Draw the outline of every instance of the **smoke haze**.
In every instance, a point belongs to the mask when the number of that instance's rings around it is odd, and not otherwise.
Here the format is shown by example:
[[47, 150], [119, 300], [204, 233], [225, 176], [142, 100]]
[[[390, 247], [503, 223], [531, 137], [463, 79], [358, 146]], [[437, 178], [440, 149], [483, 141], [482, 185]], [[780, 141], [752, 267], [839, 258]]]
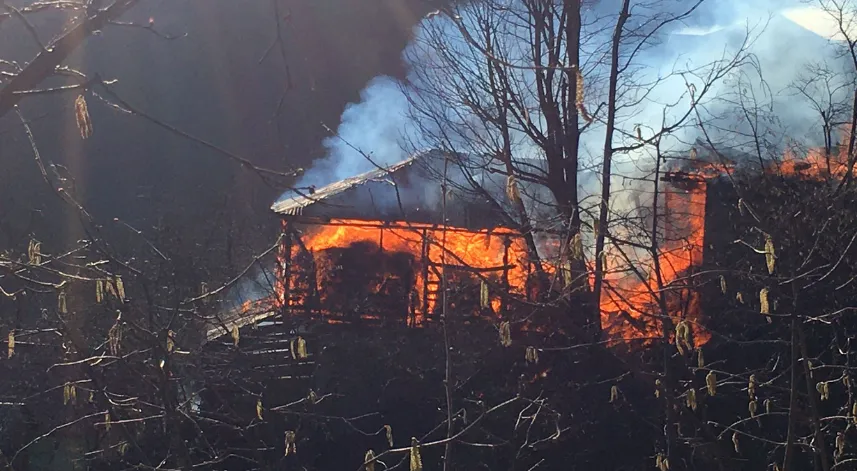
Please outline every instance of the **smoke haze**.
[[[745, 75], [742, 85], [751, 87], [761, 105], [769, 105], [771, 113], [779, 118], [779, 122], [765, 124], [780, 131], [788, 129], [791, 136], [814, 140], [810, 125], [815, 117], [808, 106], [795, 106], [795, 97], [789, 93], [789, 85], [806, 72], [806, 65], [812, 61], [833, 60], [835, 50], [827, 39], [795, 22], [794, 7], [800, 3], [765, 0], [746, 1], [706, 1], [685, 20], [663, 35], [658, 44], [641, 53], [637, 62], [646, 66], [633, 78], [640, 80], [660, 78], [676, 69], [689, 69], [729, 57], [749, 35], [752, 44], [749, 52], [753, 53], [767, 86], [763, 88], [752, 74]], [[389, 165], [405, 158], [415, 139], [410, 134], [414, 123], [409, 121], [408, 102], [403, 90], [419, 86], [420, 77], [411, 72], [406, 83], [382, 75], [370, 82], [361, 94], [361, 101], [347, 106], [336, 131], [339, 137], [328, 138], [324, 143], [327, 155], [317, 161], [296, 186], [320, 186], [373, 169], [376, 165]], [[691, 104], [683, 77], [672, 77], [655, 88], [640, 105], [620, 118], [627, 133], [636, 125], [650, 132], [660, 128], [665, 109], [668, 121], [685, 112]], [[403, 55], [411, 71], [432, 62], [431, 52], [424, 45], [430, 34], [448, 34], [453, 44], [459, 34], [443, 16], [425, 19], [415, 29], [415, 37]], [[616, 155], [616, 172], [620, 190], [625, 177], [637, 175], [652, 156], [645, 152]], [[604, 130], [594, 126], [581, 138], [581, 154], [593, 170], [598, 168]], [[707, 93], [706, 104], [710, 111], [719, 109], [718, 100], [736, 89], [736, 77], [727, 77]], [[666, 151], [686, 150], [698, 131], [689, 126], [678, 131], [665, 142]], [[597, 169], [581, 175], [585, 194], [599, 192]], [[615, 205], [639, 205], [639, 195], [632, 191], [625, 197], [618, 191]], [[516, 149], [515, 158], [533, 158], [539, 152], [524, 145]], [[687, 8], [687, 3], [665, 0], [659, 7], [680, 12]], [[593, 12], [597, 15], [616, 14], [607, 10]], [[747, 124], [730, 122], [734, 130]], [[372, 157], [371, 163], [354, 146]], [[604, 31], [604, 41], [609, 41], [609, 28]], [[666, 103], [678, 103], [672, 108], [665, 108]], [[601, 101], [601, 97], [595, 96], [586, 99]], [[468, 149], [468, 143], [463, 143], [462, 150]], [[604, 1], [597, 8], [606, 9]], [[435, 103], [439, 108], [448, 104]]]

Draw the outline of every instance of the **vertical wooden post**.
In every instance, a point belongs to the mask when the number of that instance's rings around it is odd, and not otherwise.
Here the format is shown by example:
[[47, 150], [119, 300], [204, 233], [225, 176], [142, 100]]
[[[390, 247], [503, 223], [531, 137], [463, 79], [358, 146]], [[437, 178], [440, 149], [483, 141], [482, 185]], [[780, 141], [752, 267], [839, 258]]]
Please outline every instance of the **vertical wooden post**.
[[284, 325], [286, 321], [286, 316], [290, 309], [290, 294], [292, 271], [292, 263], [293, 231], [286, 224], [285, 229], [286, 231], [284, 235], [284, 251], [285, 253], [283, 265], [283, 310], [282, 315]]
[[429, 273], [429, 263], [430, 265], [429, 250], [430, 246], [427, 235], [427, 230], [423, 228], [422, 235], [422, 240], [421, 259], [422, 271], [421, 275], [423, 280], [422, 307], [422, 314], [424, 319], [427, 319], [428, 315], [428, 287], [429, 281], [428, 277]]
[[509, 274], [509, 249], [512, 242], [509, 235], [505, 235], [503, 242], [504, 246], [502, 278], [503, 290], [503, 295], [501, 296], [500, 313], [505, 314], [506, 308], [506, 298], [510, 291]]
[[318, 266], [315, 262], [315, 253], [311, 250], [307, 249], [307, 254], [309, 254], [310, 266], [309, 280], [307, 283], [309, 292], [306, 301], [303, 303], [308, 307], [306, 311], [308, 315], [313, 313], [315, 311], [321, 312], [321, 298], [318, 293]]

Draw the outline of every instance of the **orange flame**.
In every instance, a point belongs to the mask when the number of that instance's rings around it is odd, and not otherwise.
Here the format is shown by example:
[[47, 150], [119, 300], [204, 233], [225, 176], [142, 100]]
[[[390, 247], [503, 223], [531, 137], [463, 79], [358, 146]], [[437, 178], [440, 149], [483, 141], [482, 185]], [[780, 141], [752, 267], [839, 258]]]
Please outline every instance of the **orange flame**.
[[[415, 325], [421, 325], [426, 315], [434, 311], [440, 299], [440, 285], [445, 267], [453, 271], [457, 268], [474, 274], [489, 285], [489, 303], [491, 311], [497, 314], [501, 311], [502, 301], [499, 291], [507, 282], [511, 293], [523, 293], [529, 270], [529, 264], [525, 245], [520, 235], [509, 229], [498, 229], [491, 231], [467, 231], [449, 227], [445, 228], [422, 224], [392, 225], [380, 221], [334, 220], [325, 225], [314, 226], [312, 231], [303, 237], [303, 247], [296, 246], [292, 248], [292, 258], [298, 257], [304, 248], [310, 253], [316, 266], [316, 285], [323, 287], [329, 282], [328, 276], [333, 267], [329, 266], [331, 262], [320, 254], [331, 249], [348, 247], [358, 243], [364, 243], [383, 252], [410, 254], [418, 263], [425, 257], [431, 266], [416, 273], [414, 291], [419, 305], [411, 322]], [[293, 306], [303, 304], [307, 300], [299, 296], [289, 296], [289, 304]], [[279, 288], [285, 292], [285, 284]]]
[[[602, 294], [600, 307], [603, 327], [609, 338], [626, 340], [642, 339], [646, 342], [661, 337], [666, 320], [673, 324], [682, 320], [688, 320], [693, 327], [695, 344], [700, 345], [706, 343], [711, 336], [699, 323], [702, 314], [697, 291], [692, 288], [692, 269], [702, 263], [705, 222], [706, 184], [699, 181], [686, 190], [672, 189], [664, 192], [663, 236], [660, 245], [657, 259], [646, 263], [613, 254], [607, 260], [605, 274], [605, 284]], [[669, 318], [664, 320], [663, 313]]]
[[[445, 266], [470, 267], [469, 273], [491, 286], [487, 310], [497, 317], [504, 310], [503, 291], [519, 295], [526, 294], [531, 271], [526, 245], [521, 235], [510, 229], [498, 229], [491, 231], [468, 231], [458, 228], [409, 223], [387, 224], [381, 221], [335, 220], [312, 228], [302, 239], [302, 244], [292, 244], [290, 254], [283, 244], [280, 249], [274, 305], [285, 305], [287, 292], [297, 287], [284, 270], [283, 260], [296, 258], [305, 250], [316, 264], [316, 279], [311, 281], [321, 287], [330, 282], [331, 260], [321, 255], [328, 250], [345, 248], [357, 243], [366, 243], [382, 252], [410, 254], [417, 263], [413, 284], [418, 306], [409, 322], [419, 326], [438, 306], [441, 281]], [[693, 283], [693, 270], [702, 263], [705, 228], [705, 210], [708, 180], [731, 172], [733, 168], [715, 165], [701, 160], [692, 160], [689, 171], [684, 173], [691, 183], [664, 188], [657, 260], [643, 261], [614, 252], [606, 257], [605, 282], [600, 305], [602, 326], [608, 337], [617, 340], [642, 340], [646, 342], [664, 336], [664, 328], [682, 320], [688, 321], [694, 333], [694, 344], [701, 345], [710, 340], [710, 334], [701, 326], [702, 316], [699, 294]], [[847, 171], [847, 152], [844, 148], [831, 153], [815, 148], [799, 159], [792, 151], [765, 171], [807, 178], [819, 178], [825, 176], [843, 176]], [[293, 307], [306, 303], [305, 295], [291, 291], [288, 302]], [[270, 308], [271, 302], [245, 303], [244, 310]], [[422, 260], [428, 260], [431, 269], [419, 266]], [[556, 268], [545, 262], [545, 268], [555, 274]], [[363, 318], [378, 318], [366, 313]]]

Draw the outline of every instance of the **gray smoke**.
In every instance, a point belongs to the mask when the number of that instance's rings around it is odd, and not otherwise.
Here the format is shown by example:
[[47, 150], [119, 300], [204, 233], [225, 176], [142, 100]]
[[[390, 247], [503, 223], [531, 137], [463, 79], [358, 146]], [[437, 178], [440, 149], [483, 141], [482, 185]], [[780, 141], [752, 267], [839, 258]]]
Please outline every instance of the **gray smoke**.
[[335, 131], [337, 135], [326, 138], [323, 145], [327, 152], [325, 157], [314, 162], [312, 167], [297, 182], [296, 187], [322, 186], [375, 169], [379, 166], [387, 166], [402, 160], [407, 156], [399, 142], [404, 132], [408, 102], [401, 90], [401, 85], [395, 78], [380, 76], [373, 79], [362, 91], [360, 102], [348, 104], [341, 117], [341, 121]]
[[[778, 118], [777, 122], [766, 123], [771, 133], [789, 130], [790, 135], [812, 140], [813, 112], [801, 103], [798, 107], [788, 86], [807, 71], [806, 64], [820, 60], [832, 60], [835, 51], [826, 40], [798, 25], [779, 13], [799, 2], [719, 0], [706, 2], [690, 17], [663, 36], [659, 43], [645, 51], [638, 59], [648, 67], [634, 75], [637, 80], [654, 79], [676, 69], [697, 67], [725, 57], [744, 40], [748, 29], [752, 31], [752, 52], [763, 75], [765, 86], [760, 85], [752, 70], [744, 75], [744, 82], [738, 82], [739, 75], [727, 77], [709, 92], [708, 110], [717, 115], [719, 105], [717, 100], [735, 91], [736, 86], [750, 87], [762, 105], [770, 104], [769, 114]], [[328, 154], [313, 165], [298, 183], [297, 187], [320, 186], [403, 160], [416, 141], [408, 114], [408, 101], [403, 91], [415, 84], [413, 75], [407, 85], [384, 75], [371, 81], [361, 94], [361, 101], [347, 106], [336, 130], [337, 136], [323, 142]], [[643, 129], [660, 129], [666, 103], [679, 103], [667, 111], [667, 119], [683, 114], [691, 103], [678, 100], [687, 90], [683, 77], [674, 77], [649, 93], [635, 109], [626, 111], [622, 124], [628, 131], [637, 124]], [[643, 151], [616, 155], [617, 192], [614, 205], [639, 205], [640, 193], [632, 189], [625, 194], [621, 191], [622, 183], [640, 174], [651, 160], [651, 153]], [[582, 176], [585, 193], [597, 194], [600, 185], [597, 171], [604, 130], [594, 126], [581, 139], [581, 153], [593, 170]], [[411, 61], [432, 61], [431, 53], [414, 54], [415, 44], [424, 43], [428, 35], [447, 30], [454, 37], [449, 20], [441, 16], [426, 19], [415, 29], [415, 38], [404, 57]], [[698, 131], [689, 126], [678, 131], [664, 143], [667, 151], [683, 151], [698, 135]], [[666, 0], [658, 7], [679, 11], [687, 7], [687, 2]], [[734, 132], [744, 126], [726, 112], [719, 115]], [[539, 153], [523, 144], [516, 150], [528, 158]], [[600, 2], [597, 9], [616, 8], [611, 2]], [[592, 102], [601, 101], [602, 97], [594, 96]], [[414, 67], [427, 65], [411, 62]], [[371, 162], [360, 151], [370, 155]]]

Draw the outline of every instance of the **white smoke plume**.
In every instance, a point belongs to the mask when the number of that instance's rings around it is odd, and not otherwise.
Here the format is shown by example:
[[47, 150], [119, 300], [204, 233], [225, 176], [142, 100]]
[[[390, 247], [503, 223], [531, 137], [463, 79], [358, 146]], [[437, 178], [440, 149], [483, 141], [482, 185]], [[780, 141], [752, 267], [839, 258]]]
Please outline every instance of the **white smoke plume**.
[[347, 105], [341, 117], [341, 121], [335, 131], [337, 135], [326, 138], [323, 145], [327, 152], [324, 158], [315, 161], [297, 183], [297, 187], [322, 186], [375, 169], [379, 166], [387, 166], [402, 160], [406, 157], [406, 152], [400, 143], [406, 119], [408, 102], [401, 89], [401, 85], [396, 79], [385, 76], [379, 76], [370, 81], [361, 93], [361, 101]]
[[[751, 29], [752, 51], [766, 82], [765, 91], [758, 89], [760, 101], [769, 100], [781, 123], [802, 137], [813, 130], [806, 125], [813, 121], [812, 111], [806, 106], [795, 106], [795, 97], [788, 93], [788, 86], [806, 70], [806, 64], [824, 58], [820, 51], [828, 51], [831, 59], [835, 51], [820, 33], [795, 20], [796, 1], [754, 0], [743, 2], [739, 0], [708, 0], [685, 21], [663, 35], [659, 42], [639, 57], [649, 66], [639, 76], [659, 77], [679, 66], [685, 68], [702, 65], [724, 57], [731, 48], [737, 48]], [[361, 101], [347, 106], [335, 131], [338, 137], [331, 137], [323, 142], [328, 154], [314, 164], [295, 186], [301, 188], [311, 186], [318, 187], [404, 159], [416, 138], [411, 133], [413, 126], [408, 117], [408, 101], [404, 92], [413, 84], [414, 76], [405, 84], [389, 77], [380, 76], [371, 81], [361, 93]], [[643, 129], [660, 129], [665, 103], [674, 103], [687, 89], [682, 79], [675, 77], [653, 90], [631, 116], [625, 117], [627, 127], [631, 119]], [[616, 156], [617, 191], [614, 205], [639, 205], [639, 193], [632, 191], [623, 195], [621, 188], [624, 178], [640, 174], [641, 161], [652, 158], [650, 154], [643, 152]], [[590, 172], [581, 176], [585, 193], [597, 194], [600, 186], [597, 171], [604, 132], [595, 127], [581, 138], [581, 154], [590, 160]], [[407, 61], [432, 60], [424, 54], [414, 54], [415, 45], [424, 40], [427, 34], [448, 28], [451, 35], [457, 34], [444, 16], [432, 16], [416, 27], [414, 41], [404, 55]], [[670, 145], [672, 151], [685, 150], [693, 140], [695, 131], [687, 130], [675, 134]], [[714, 97], [736, 87], [736, 82], [725, 80], [708, 95]], [[679, 11], [687, 8], [687, 2], [664, 0], [661, 6]], [[613, 3], [601, 2], [597, 9], [616, 8]], [[523, 157], [531, 157], [538, 152], [521, 149]], [[687, 109], [677, 106], [671, 113], [679, 113]], [[355, 148], [370, 155], [371, 162]]]

